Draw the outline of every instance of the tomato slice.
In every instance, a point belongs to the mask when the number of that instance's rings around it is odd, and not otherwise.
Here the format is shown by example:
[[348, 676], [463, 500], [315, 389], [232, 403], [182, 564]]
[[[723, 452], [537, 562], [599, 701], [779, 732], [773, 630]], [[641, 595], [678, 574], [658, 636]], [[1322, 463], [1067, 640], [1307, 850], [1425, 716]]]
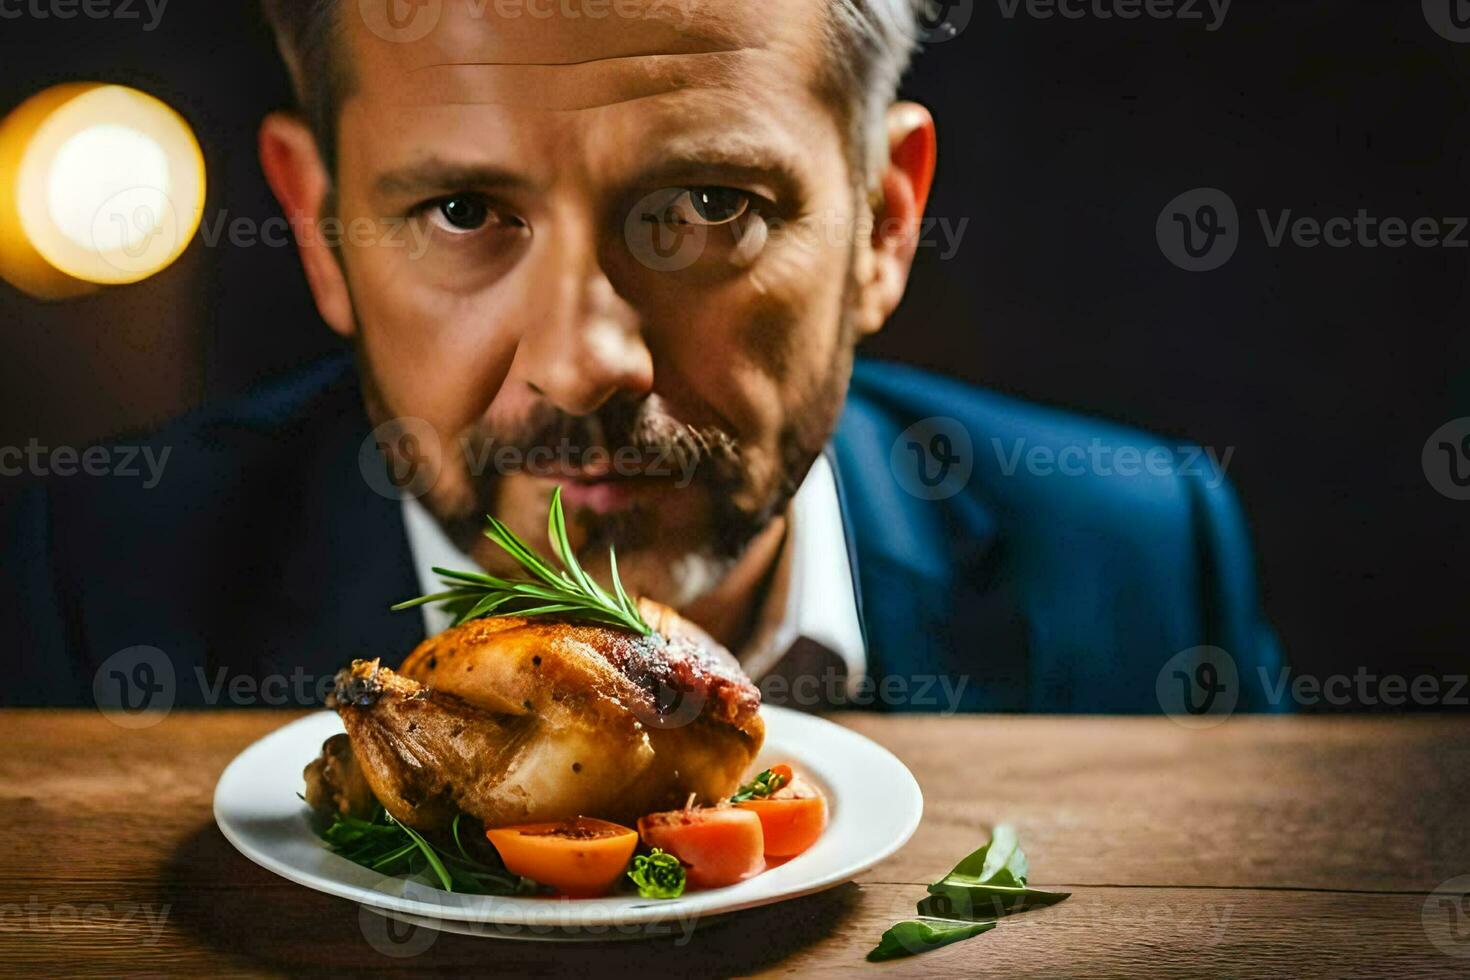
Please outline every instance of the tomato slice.
[[655, 813], [641, 818], [638, 823], [639, 834], [647, 846], [661, 849], [676, 856], [686, 867], [688, 885], [693, 888], [716, 888], [736, 883], [765, 870], [764, 847], [761, 821], [754, 811], [727, 806], [718, 806]]
[[794, 773], [790, 765], [781, 764], [772, 766], [743, 788], [737, 796], [735, 806], [756, 812], [761, 822], [766, 856], [788, 858], [801, 853], [814, 843], [825, 829], [828, 818], [826, 800], [814, 786]]
[[[765, 854], [774, 857], [790, 857], [802, 853], [818, 839], [826, 827], [828, 816], [826, 801], [821, 795], [813, 790], [810, 795], [798, 795], [782, 796], [780, 792], [768, 798], [743, 801], [735, 806], [755, 812], [762, 825]], [[799, 788], [803, 785], [798, 780], [791, 788]]]
[[623, 873], [637, 845], [638, 833], [630, 828], [598, 819], [579, 817], [572, 820], [486, 829], [486, 835], [499, 854], [507, 869], [572, 897], [593, 897], [607, 894]]

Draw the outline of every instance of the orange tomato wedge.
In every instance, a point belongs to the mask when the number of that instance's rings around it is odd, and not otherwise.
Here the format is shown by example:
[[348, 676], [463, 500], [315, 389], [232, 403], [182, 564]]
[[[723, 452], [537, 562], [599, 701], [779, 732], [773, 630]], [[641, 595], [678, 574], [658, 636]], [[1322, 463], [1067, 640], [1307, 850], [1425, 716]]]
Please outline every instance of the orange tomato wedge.
[[[762, 826], [765, 854], [774, 857], [791, 857], [801, 853], [812, 845], [824, 831], [828, 817], [826, 801], [819, 793], [799, 780], [770, 797], [744, 801], [734, 805], [755, 812]], [[788, 789], [796, 791], [789, 795], [783, 795]]]
[[486, 829], [486, 835], [499, 854], [507, 869], [572, 897], [592, 897], [607, 894], [622, 875], [637, 845], [639, 834], [630, 828], [598, 819], [580, 817], [572, 820]]
[[645, 844], [672, 854], [686, 867], [688, 885], [693, 888], [714, 888], [730, 885], [759, 873], [765, 868], [761, 820], [753, 811], [725, 806], [670, 811], [648, 815], [638, 820], [638, 830]]

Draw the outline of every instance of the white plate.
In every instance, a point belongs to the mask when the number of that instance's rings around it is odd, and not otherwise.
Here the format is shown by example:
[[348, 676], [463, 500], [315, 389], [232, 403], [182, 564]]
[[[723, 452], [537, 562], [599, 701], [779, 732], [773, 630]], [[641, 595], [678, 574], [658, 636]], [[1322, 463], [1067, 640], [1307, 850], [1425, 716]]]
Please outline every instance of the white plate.
[[306, 807], [297, 794], [304, 790], [302, 769], [319, 754], [323, 741], [343, 728], [335, 713], [323, 712], [300, 719], [250, 745], [227, 767], [216, 786], [214, 816], [225, 837], [248, 859], [294, 882], [420, 923], [449, 920], [439, 927], [472, 934], [534, 939], [607, 939], [687, 930], [710, 917], [805, 895], [848, 881], [898, 850], [913, 835], [922, 814], [922, 794], [912, 775], [895, 756], [863, 736], [821, 718], [769, 705], [762, 709], [768, 735], [754, 771], [784, 760], [815, 782], [828, 797], [830, 826], [808, 852], [736, 885], [660, 901], [625, 895], [598, 899], [518, 898], [452, 894], [411, 879], [384, 876], [331, 853], [309, 828]]

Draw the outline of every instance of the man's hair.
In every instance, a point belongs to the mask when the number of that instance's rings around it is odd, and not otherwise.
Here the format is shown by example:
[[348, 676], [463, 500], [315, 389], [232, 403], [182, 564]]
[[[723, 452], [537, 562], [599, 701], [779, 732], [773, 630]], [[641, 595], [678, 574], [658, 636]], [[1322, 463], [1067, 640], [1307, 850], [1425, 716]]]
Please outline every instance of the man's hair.
[[[867, 180], [877, 173], [887, 155], [885, 112], [892, 102], [918, 42], [920, 11], [930, 0], [827, 0], [830, 8], [826, 24], [826, 49], [820, 83], [823, 93], [835, 101], [848, 132], [848, 154], [855, 171]], [[312, 128], [330, 172], [335, 166], [335, 142], [338, 108], [350, 89], [350, 66], [337, 54], [339, 0], [262, 0], [289, 71], [300, 106]]]

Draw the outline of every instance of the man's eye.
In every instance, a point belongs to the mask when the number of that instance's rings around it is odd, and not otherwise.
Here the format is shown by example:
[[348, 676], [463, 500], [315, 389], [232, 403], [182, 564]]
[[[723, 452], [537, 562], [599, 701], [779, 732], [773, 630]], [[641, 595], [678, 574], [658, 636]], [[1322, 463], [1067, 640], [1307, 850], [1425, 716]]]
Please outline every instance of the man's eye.
[[490, 211], [486, 202], [477, 198], [466, 195], [456, 195], [438, 201], [431, 210], [431, 217], [448, 231], [459, 233], [474, 231], [484, 226], [490, 217]]
[[678, 190], [656, 218], [667, 224], [679, 224], [713, 226], [728, 224], [743, 216], [751, 207], [751, 198], [746, 192], [726, 187], [696, 187]]

